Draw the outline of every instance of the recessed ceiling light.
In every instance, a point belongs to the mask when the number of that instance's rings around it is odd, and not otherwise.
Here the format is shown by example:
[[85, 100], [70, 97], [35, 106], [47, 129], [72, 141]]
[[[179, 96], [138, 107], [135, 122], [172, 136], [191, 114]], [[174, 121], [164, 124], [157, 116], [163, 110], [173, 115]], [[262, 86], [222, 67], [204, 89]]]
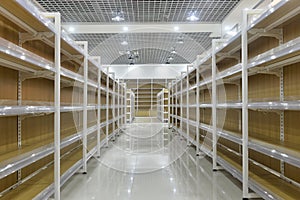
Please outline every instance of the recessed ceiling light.
[[175, 47], [173, 47], [171, 51], [172, 54], [176, 54], [177, 53], [175, 49]]
[[121, 42], [121, 45], [125, 46], [128, 45], [128, 42], [125, 40]]
[[168, 60], [170, 60], [170, 61], [174, 59], [171, 55], [170, 57], [169, 55]]
[[196, 16], [196, 11], [191, 11], [189, 14], [189, 16], [187, 18], [188, 21], [198, 21], [199, 19], [200, 18]]
[[184, 42], [182, 35], [181, 37], [180, 35], [177, 39], [176, 43], [181, 44], [185, 43]]
[[176, 25], [174, 28], [174, 31], [178, 31], [179, 29], [178, 25], [177, 27]]
[[129, 30], [127, 26], [125, 26], [124, 28], [123, 26], [123, 31], [128, 31]]
[[114, 14], [114, 16], [112, 18], [113, 21], [118, 21], [116, 22], [124, 21], [124, 19], [123, 12], [121, 11], [116, 11]]
[[71, 27], [68, 28], [69, 33], [70, 32], [74, 32], [75, 30], [75, 28], [71, 26]]

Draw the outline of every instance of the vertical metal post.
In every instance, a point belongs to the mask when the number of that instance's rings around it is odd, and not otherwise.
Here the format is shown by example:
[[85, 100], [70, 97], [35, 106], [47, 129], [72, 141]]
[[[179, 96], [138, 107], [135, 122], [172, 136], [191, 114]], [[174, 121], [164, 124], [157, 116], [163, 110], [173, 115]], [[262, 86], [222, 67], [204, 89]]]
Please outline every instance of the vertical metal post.
[[[112, 73], [113, 85], [112, 101], [112, 115], [113, 119], [116, 119], [115, 112], [116, 105], [115, 104], [115, 91], [116, 93], [115, 89], [115, 85], [116, 81], [115, 80], [114, 73]], [[112, 133], [116, 132], [115, 131], [115, 122], [116, 124], [115, 120], [114, 120], [112, 125], [113, 129]], [[114, 138], [115, 140], [115, 135]]]
[[172, 84], [168, 83], [168, 88], [167, 86], [168, 90], [168, 128], [172, 127], [170, 125], [171, 118], [170, 115], [171, 99], [171, 89], [170, 85]]
[[178, 90], [178, 86], [177, 85], [178, 80], [177, 77], [174, 85], [175, 87], [175, 128], [178, 129], [178, 116], [179, 118], [178, 113], [179, 115], [178, 110], [178, 101], [177, 97], [178, 99], [178, 93], [177, 95]]
[[139, 90], [138, 92], [139, 86], [139, 79], [137, 79], [137, 97], [136, 95], [137, 103], [137, 113], [139, 110]]
[[101, 147], [101, 58], [99, 57], [94, 58], [99, 62], [97, 62], [98, 64], [98, 81], [97, 98], [97, 156], [100, 157], [101, 153], [100, 151]]
[[183, 132], [183, 91], [182, 93], [183, 89], [183, 73], [181, 73], [180, 82], [180, 128], [182, 134]]
[[[125, 94], [126, 100], [125, 98], [125, 103], [126, 113], [125, 111], [126, 117], [126, 121], [125, 119], [127, 125], [127, 105], [128, 95], [127, 97], [128, 93], [127, 88]], [[129, 112], [129, 120], [130, 120], [131, 115]], [[131, 112], [131, 108], [130, 107], [129, 111], [130, 113]], [[129, 104], [131, 102], [129, 99]], [[130, 98], [130, 95], [129, 96]]]
[[110, 109], [109, 94], [110, 94], [109, 91], [109, 67], [107, 67], [107, 71], [106, 86], [106, 147], [108, 147], [108, 143], [109, 131], [109, 107]]
[[243, 198], [248, 198], [249, 194], [248, 185], [248, 179], [249, 171], [248, 173], [249, 168], [248, 163], [248, 71], [247, 67], [248, 63], [248, 37], [247, 33], [248, 23], [248, 11], [244, 9], [243, 13], [242, 30], [242, 34], [241, 38], [242, 42], [241, 46], [242, 52], [242, 150], [243, 148], [242, 155], [242, 163], [243, 185]]
[[121, 117], [120, 119], [121, 115], [120, 115], [121, 113], [120, 108], [121, 110], [120, 102], [121, 98], [120, 100], [122, 94], [120, 84], [120, 79], [118, 79], [118, 87], [117, 91], [118, 89], [117, 98], [117, 113], [118, 117], [117, 124], [118, 130], [117, 132], [119, 133], [120, 127], [120, 123]]
[[186, 132], [187, 136], [187, 147], [190, 143], [190, 139], [189, 128], [189, 67], [191, 66], [187, 65], [187, 70], [186, 74], [187, 72], [186, 79], [186, 115], [187, 121], [186, 125], [187, 133]]
[[[17, 120], [18, 120], [17, 124], [18, 122], [18, 130], [17, 128], [18, 133], [17, 137], [18, 143], [18, 149], [21, 149], [22, 147], [22, 116], [19, 116], [18, 114]], [[22, 72], [19, 71], [18, 74], [18, 95], [17, 93], [18, 97], [17, 97], [18, 99], [18, 106], [21, 106], [22, 104]], [[18, 182], [20, 182], [22, 178], [22, 175], [21, 170], [18, 170], [18, 175], [17, 173], [18, 178]]]
[[87, 122], [87, 116], [88, 92], [88, 84], [87, 86], [88, 78], [88, 42], [84, 41], [79, 41], [75, 43], [79, 44], [77, 45], [82, 45], [84, 50], [84, 79], [83, 98], [83, 124], [82, 139], [83, 161], [83, 173], [86, 174], [87, 172]]
[[217, 110], [216, 108], [217, 104], [216, 77], [216, 55], [216, 40], [213, 40], [212, 43], [212, 99], [212, 141], [213, 161], [213, 171], [216, 171], [217, 169]]
[[[284, 111], [281, 111], [280, 114], [280, 141], [284, 141], [285, 139], [284, 121]], [[280, 101], [283, 102], [284, 100], [284, 77], [283, 68], [281, 68], [280, 71]], [[282, 176], [284, 176], [285, 172], [285, 166], [284, 161], [281, 160], [280, 163], [280, 171]]]
[[199, 142], [201, 141], [199, 141], [200, 135], [199, 131], [200, 117], [199, 103], [200, 93], [198, 83], [199, 85], [199, 77], [200, 79], [199, 74], [200, 76], [199, 71], [199, 67], [197, 67], [196, 70], [196, 87], [197, 85], [196, 90], [196, 145], [197, 143], [196, 148], [196, 155], [199, 155], [199, 144], [200, 146]]
[[56, 32], [55, 37], [54, 59], [54, 62], [56, 70], [54, 81], [54, 103], [55, 107], [54, 118], [54, 197], [56, 200], [60, 200], [60, 82], [61, 48], [61, 17], [60, 13], [43, 13], [44, 16], [50, 18], [54, 18], [55, 32]]

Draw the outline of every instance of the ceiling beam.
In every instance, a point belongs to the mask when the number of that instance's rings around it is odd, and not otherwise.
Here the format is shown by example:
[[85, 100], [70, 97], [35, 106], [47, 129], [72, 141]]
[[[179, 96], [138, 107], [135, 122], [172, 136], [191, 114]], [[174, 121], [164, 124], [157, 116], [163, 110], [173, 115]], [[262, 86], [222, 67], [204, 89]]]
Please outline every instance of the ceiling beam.
[[209, 32], [211, 33], [210, 37], [217, 37], [221, 36], [222, 24], [206, 23], [195, 23], [191, 24], [181, 23], [176, 24], [166, 23], [146, 23], [124, 24], [110, 24], [88, 23], [64, 23], [63, 26], [64, 29], [71, 33], [143, 33], [147, 32], [147, 33], [180, 32], [188, 33], [199, 32]]

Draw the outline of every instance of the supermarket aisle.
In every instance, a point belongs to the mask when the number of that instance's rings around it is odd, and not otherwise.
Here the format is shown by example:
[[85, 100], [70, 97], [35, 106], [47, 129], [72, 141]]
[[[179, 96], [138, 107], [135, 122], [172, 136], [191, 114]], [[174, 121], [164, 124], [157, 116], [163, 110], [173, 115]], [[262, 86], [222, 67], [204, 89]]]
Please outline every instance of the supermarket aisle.
[[102, 155], [100, 159], [93, 159], [88, 163], [88, 175], [77, 174], [66, 184], [62, 190], [62, 199], [87, 199], [120, 200], [150, 200], [154, 199], [158, 200], [175, 199], [173, 200], [224, 199], [241, 199], [241, 194], [240, 183], [236, 182], [232, 182], [232, 178], [222, 172], [218, 172], [212, 173], [211, 164], [208, 160], [204, 158], [200, 159], [195, 157], [195, 151], [193, 147], [186, 148], [186, 141], [182, 140], [178, 135], [172, 135], [168, 129], [161, 123], [148, 123], [144, 120], [127, 126], [124, 130], [124, 134], [118, 137], [115, 142], [110, 142], [109, 147], [102, 149]]

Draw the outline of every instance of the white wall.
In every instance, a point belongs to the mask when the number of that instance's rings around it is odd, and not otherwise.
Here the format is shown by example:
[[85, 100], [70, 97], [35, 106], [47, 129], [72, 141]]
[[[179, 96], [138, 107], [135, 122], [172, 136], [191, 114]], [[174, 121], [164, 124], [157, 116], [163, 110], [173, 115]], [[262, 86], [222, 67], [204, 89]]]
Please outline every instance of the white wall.
[[148, 64], [146, 65], [112, 65], [109, 67], [109, 71], [115, 73], [117, 79], [138, 79], [136, 78], [145, 79], [149, 78], [164, 79], [173, 79], [180, 75], [181, 72], [186, 71], [186, 66], [188, 65], [176, 65], [168, 64], [170, 65], [163, 64], [159, 65], [155, 64], [155, 65]]

